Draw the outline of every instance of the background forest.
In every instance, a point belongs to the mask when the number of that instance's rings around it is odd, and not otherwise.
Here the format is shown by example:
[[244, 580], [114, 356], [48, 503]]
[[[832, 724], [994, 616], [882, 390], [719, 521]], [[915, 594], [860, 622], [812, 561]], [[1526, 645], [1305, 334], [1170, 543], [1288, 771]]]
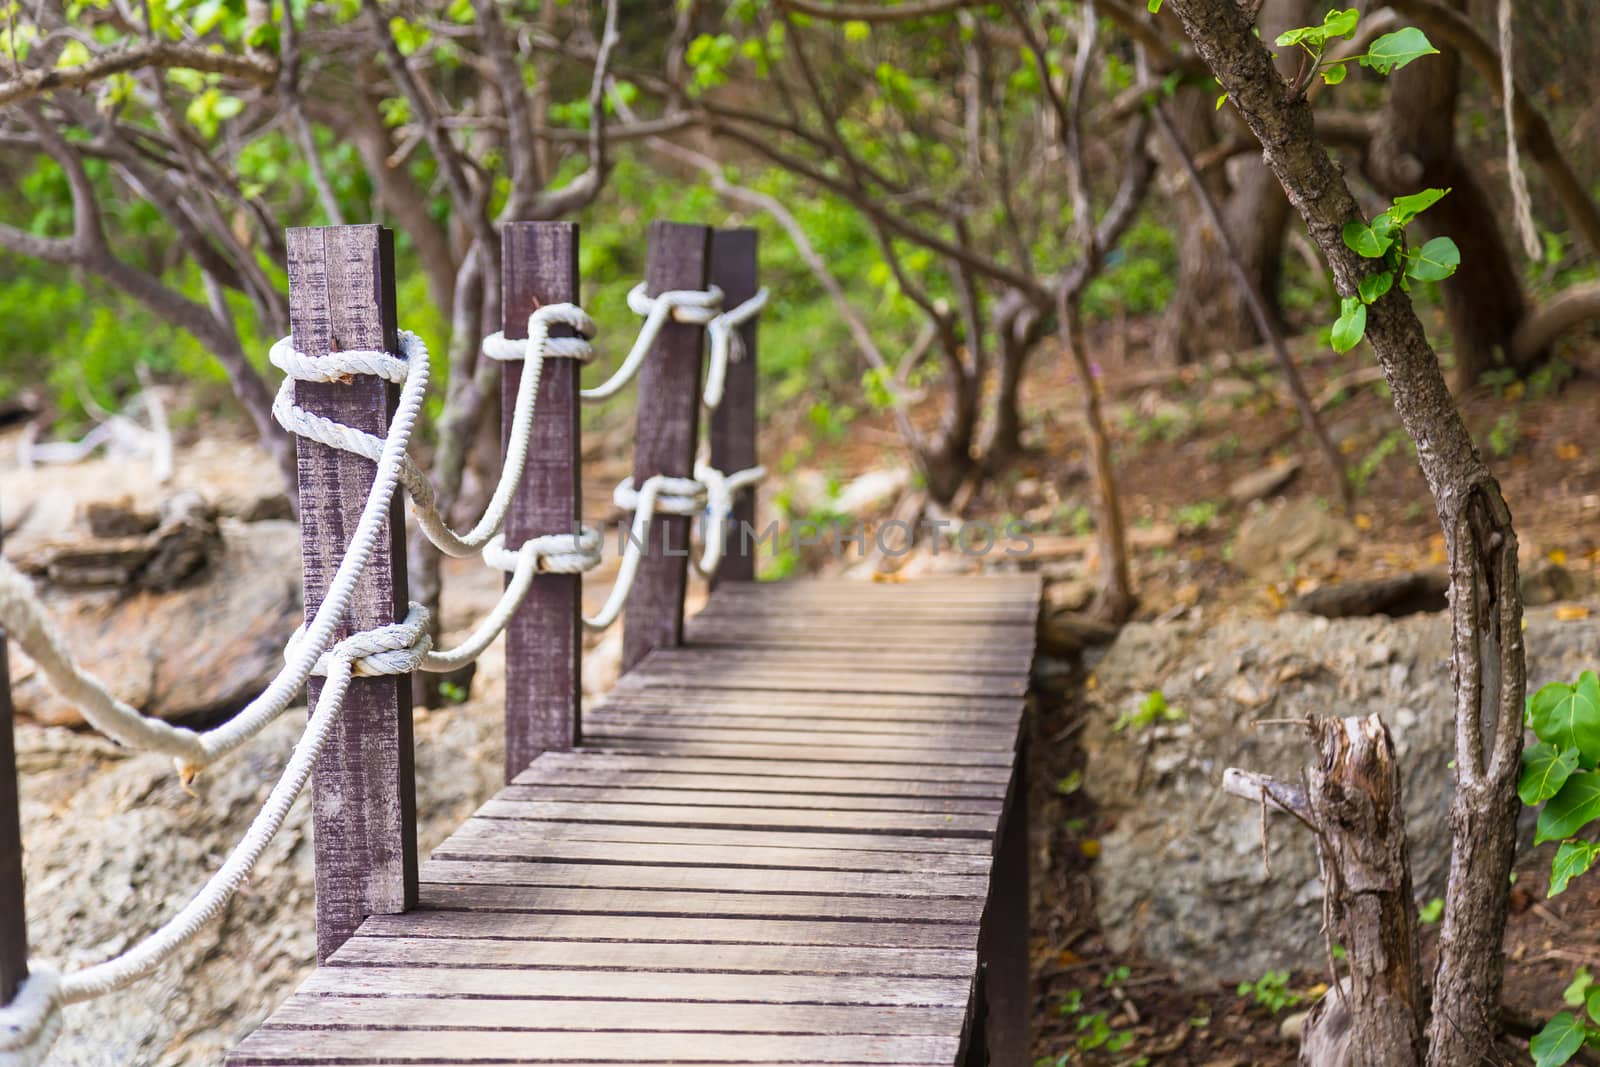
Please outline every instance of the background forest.
[[[1551, 894], [1551, 848], [1521, 854], [1511, 896], [1474, 904], [1450, 880], [1453, 755], [1445, 664], [1520, 698], [1600, 663], [1589, 607], [1600, 571], [1600, 349], [1600, 25], [1590, 4], [1560, 0], [1362, 0], [1347, 11], [1313, 0], [1244, 3], [1294, 101], [1302, 97], [1367, 226], [1343, 235], [1281, 170], [1303, 130], [1274, 120], [1206, 32], [1206, 0], [903, 0], [899, 3], [661, 0], [0, 0], [0, 413], [15, 441], [74, 441], [127, 413], [160, 411], [182, 458], [223, 437], [293, 481], [293, 449], [273, 420], [268, 344], [288, 331], [285, 227], [378, 221], [395, 229], [401, 324], [427, 341], [442, 388], [417, 439], [450, 515], [476, 516], [499, 465], [498, 368], [478, 347], [500, 324], [500, 223], [567, 218], [582, 223], [583, 303], [599, 323], [601, 363], [619, 361], [637, 327], [625, 295], [644, 270], [644, 228], [655, 218], [757, 227], [769, 303], [761, 323], [763, 508], [784, 521], [1027, 522], [1048, 584], [1035, 746], [1037, 1052], [1041, 1063], [1291, 1063], [1304, 1012], [1327, 989], [1319, 911], [1258, 861], [1315, 876], [1314, 842], [1287, 824], [1263, 842], [1248, 804], [1187, 849], [1153, 811], [1211, 812], [1221, 765], [1289, 774], [1307, 758], [1302, 737], [1261, 737], [1254, 720], [1375, 711], [1398, 714], [1422, 952], [1450, 988], [1452, 938], [1489, 910], [1507, 932], [1502, 1025], [1519, 1059], [1595, 1062], [1600, 1016], [1586, 968], [1600, 964], [1600, 889]], [[1485, 468], [1470, 465], [1460, 484], [1487, 503], [1453, 528], [1452, 490], [1395, 376], [1406, 338], [1392, 290], [1409, 294]], [[1459, 592], [1509, 581], [1519, 636], [1464, 653], [1441, 618], [1452, 579]], [[837, 559], [822, 546], [786, 548], [762, 561], [766, 578], [824, 569], [913, 575], [968, 565], [933, 536], [906, 558]], [[410, 547], [413, 597], [447, 609], [476, 596], [420, 541]], [[596, 473], [627, 461], [630, 404], [584, 413]], [[470, 700], [471, 677], [417, 689], [428, 708]], [[1566, 856], [1600, 857], [1582, 822], [1556, 840]], [[1517, 810], [1454, 813], [1514, 836]], [[1590, 752], [1570, 736], [1567, 775], [1595, 778]], [[1499, 979], [1459, 995], [1499, 1010]], [[1552, 1034], [1565, 994], [1574, 1031]], [[1530, 606], [1524, 679], [1521, 603]]]

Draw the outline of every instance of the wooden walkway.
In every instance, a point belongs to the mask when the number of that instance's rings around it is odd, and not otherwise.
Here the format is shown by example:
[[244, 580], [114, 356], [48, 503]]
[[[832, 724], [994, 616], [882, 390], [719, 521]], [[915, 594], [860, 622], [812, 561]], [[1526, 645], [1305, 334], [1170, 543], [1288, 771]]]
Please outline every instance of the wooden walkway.
[[653, 653], [583, 718], [583, 748], [543, 754], [435, 851], [422, 870], [421, 908], [402, 915], [372, 917], [227, 1060], [231, 1064], [864, 1064], [947, 1065], [984, 1062], [967, 1049], [977, 1033], [980, 936], [998, 917], [986, 914], [1002, 819], [1015, 789], [1019, 729], [1031, 663], [1039, 587], [1033, 575], [878, 584], [840, 581], [724, 585], [688, 627], [685, 647]]

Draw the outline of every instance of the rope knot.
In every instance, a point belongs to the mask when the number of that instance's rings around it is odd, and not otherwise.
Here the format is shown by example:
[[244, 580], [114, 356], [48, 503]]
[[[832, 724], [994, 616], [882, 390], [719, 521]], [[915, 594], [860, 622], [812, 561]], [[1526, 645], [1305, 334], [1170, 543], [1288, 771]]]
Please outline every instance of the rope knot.
[[706, 509], [708, 498], [707, 487], [696, 479], [658, 475], [647, 478], [642, 487], [636, 489], [631, 476], [622, 480], [613, 491], [613, 502], [621, 509], [634, 512], [647, 511], [657, 514], [698, 515]]
[[60, 974], [53, 967], [29, 961], [30, 973], [10, 1003], [0, 1007], [0, 1067], [36, 1067], [44, 1063], [47, 1054], [61, 1028], [61, 1003]]
[[[488, 358], [500, 361], [519, 361], [542, 358], [568, 358], [587, 364], [595, 358], [591, 342], [597, 332], [597, 325], [582, 308], [572, 303], [558, 303], [541, 306], [529, 315], [526, 339], [508, 339], [501, 330], [484, 338], [481, 351]], [[550, 328], [557, 325], [570, 327], [577, 337], [550, 337]]]
[[483, 549], [483, 560], [489, 566], [508, 573], [516, 573], [524, 566], [531, 566], [536, 573], [571, 574], [582, 573], [600, 565], [602, 536], [596, 527], [585, 525], [576, 533], [543, 535], [527, 539], [516, 550], [506, 549], [504, 535], [497, 535]]
[[[412, 601], [405, 619], [352, 634], [336, 643], [319, 657], [311, 671], [312, 675], [325, 677], [330, 674], [336, 660], [349, 663], [353, 675], [367, 677], [408, 674], [420, 669], [433, 646], [429, 625], [430, 615], [423, 605]], [[300, 627], [291, 638], [285, 649], [285, 660], [292, 660], [304, 636], [304, 627]]]

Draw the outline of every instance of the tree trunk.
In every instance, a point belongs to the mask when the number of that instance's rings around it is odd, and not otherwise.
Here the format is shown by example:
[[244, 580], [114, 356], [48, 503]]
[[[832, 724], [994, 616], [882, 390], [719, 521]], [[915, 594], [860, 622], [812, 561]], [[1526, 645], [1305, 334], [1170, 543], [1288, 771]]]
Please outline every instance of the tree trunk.
[[[1451, 576], [1452, 661], [1457, 748], [1451, 872], [1434, 983], [1427, 1063], [1432, 1067], [1452, 1067], [1492, 1060], [1503, 976], [1501, 953], [1515, 844], [1525, 673], [1515, 533], [1499, 486], [1477, 453], [1409, 298], [1397, 286], [1369, 308], [1367, 332], [1434, 499], [1444, 535]], [[1188, 34], [1264, 148], [1264, 154], [1333, 269], [1337, 290], [1348, 297], [1376, 266], [1343, 246], [1341, 228], [1361, 215], [1340, 170], [1317, 140], [1308, 101], [1290, 92], [1237, 0], [1169, 0]]]
[[[1390, 197], [1406, 196], [1425, 188], [1450, 188], [1452, 192], [1418, 219], [1422, 239], [1449, 235], [1461, 249], [1461, 266], [1455, 276], [1441, 283], [1455, 353], [1458, 388], [1471, 388], [1485, 371], [1499, 365], [1511, 365], [1520, 373], [1531, 368], [1514, 364], [1512, 338], [1527, 309], [1511, 251], [1496, 220], [1499, 213], [1471, 168], [1461, 158], [1456, 148], [1455, 124], [1461, 65], [1459, 53], [1445, 44], [1440, 55], [1412, 64], [1392, 75], [1383, 120], [1378, 124], [1366, 161], [1367, 174], [1377, 188]], [[1444, 0], [1458, 10], [1466, 10], [1466, 0]]]
[[[1246, 294], [1239, 292], [1224, 263], [1217, 235], [1194, 196], [1180, 197], [1183, 235], [1179, 252], [1179, 271], [1174, 297], [1163, 318], [1156, 342], [1157, 359], [1173, 364], [1193, 362], [1219, 350], [1249, 348], [1267, 341], [1256, 327]], [[1241, 156], [1211, 170], [1207, 186], [1226, 219], [1234, 244], [1276, 324], [1281, 325], [1278, 298], [1285, 228], [1289, 215], [1289, 204], [1265, 164], [1256, 156]], [[1214, 99], [1208, 93], [1186, 92], [1173, 99], [1169, 112], [1183, 142], [1199, 155], [1220, 142]], [[1269, 37], [1312, 21], [1312, 0], [1264, 0], [1260, 16], [1262, 34]], [[1279, 57], [1280, 68], [1291, 74], [1296, 56], [1286, 48]]]
[[1027, 360], [1044, 333], [1045, 319], [1021, 292], [1011, 291], [996, 304], [995, 325], [999, 357], [993, 433], [985, 453], [985, 461], [994, 469], [1022, 452], [1022, 421], [1020, 407], [1020, 387]]

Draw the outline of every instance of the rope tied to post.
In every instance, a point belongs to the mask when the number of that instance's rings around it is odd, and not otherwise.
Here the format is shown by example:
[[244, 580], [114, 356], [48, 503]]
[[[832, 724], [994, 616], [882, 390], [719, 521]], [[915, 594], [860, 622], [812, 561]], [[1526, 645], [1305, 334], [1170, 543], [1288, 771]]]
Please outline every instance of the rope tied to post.
[[62, 1026], [61, 1014], [60, 975], [52, 966], [30, 963], [30, 973], [10, 1002], [0, 1006], [0, 1067], [40, 1067]]

